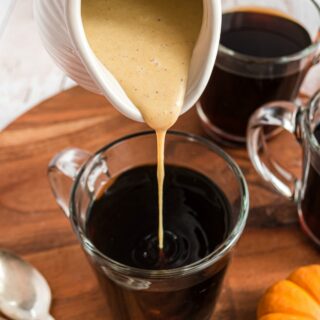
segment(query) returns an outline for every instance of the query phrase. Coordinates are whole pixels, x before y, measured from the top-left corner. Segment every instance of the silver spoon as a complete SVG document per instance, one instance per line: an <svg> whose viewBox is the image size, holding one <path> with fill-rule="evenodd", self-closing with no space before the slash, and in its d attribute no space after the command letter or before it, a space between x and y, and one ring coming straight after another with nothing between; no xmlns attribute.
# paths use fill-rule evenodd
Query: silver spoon
<svg viewBox="0 0 320 320"><path fill-rule="evenodd" d="M45 279L35 268L25 261L11 252L6 250L0 250L0 310L4 315L16 320L55 320L49 313L49 310L51 302L51 292L47 282Z"/></svg>

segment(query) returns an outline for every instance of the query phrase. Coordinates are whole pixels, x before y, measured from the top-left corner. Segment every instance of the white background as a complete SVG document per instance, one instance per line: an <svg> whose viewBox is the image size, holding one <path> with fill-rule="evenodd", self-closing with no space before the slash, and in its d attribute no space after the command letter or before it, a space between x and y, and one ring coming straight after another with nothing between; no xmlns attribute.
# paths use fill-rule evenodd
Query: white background
<svg viewBox="0 0 320 320"><path fill-rule="evenodd" d="M33 18L32 7L32 0L0 0L0 130L21 114L41 101L53 95L74 85L74 83L63 74L55 65L42 47ZM303 92L310 95L318 88L320 88L320 66L311 71L302 89ZM302 3L306 0L301 0Z"/></svg>
<svg viewBox="0 0 320 320"><path fill-rule="evenodd" d="M0 0L0 130L13 120L18 116L44 99L70 87L73 83L56 67L41 44L33 18L32 0Z"/></svg>

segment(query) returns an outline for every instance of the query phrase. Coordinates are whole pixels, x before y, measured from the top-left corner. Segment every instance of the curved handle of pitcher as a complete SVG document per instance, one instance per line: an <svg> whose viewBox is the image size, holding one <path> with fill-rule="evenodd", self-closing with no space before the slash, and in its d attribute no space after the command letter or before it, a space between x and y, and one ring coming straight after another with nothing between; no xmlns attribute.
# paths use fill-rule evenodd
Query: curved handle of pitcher
<svg viewBox="0 0 320 320"><path fill-rule="evenodd" d="M68 148L59 153L50 161L48 169L48 175L51 188L54 195L58 204L63 210L67 217L69 217L69 205L72 187L77 175L82 167L92 155L88 152L80 149L74 148Z"/></svg>
<svg viewBox="0 0 320 320"><path fill-rule="evenodd" d="M273 159L270 156L268 152L264 131L264 126L271 126L280 127L286 130L295 136L299 140L301 108L290 102L278 101L263 106L254 113L250 119L248 126L247 137L247 147L250 159L253 165L262 178L271 184L276 191L290 200L295 200L298 193L300 182L296 176L289 172Z"/></svg>

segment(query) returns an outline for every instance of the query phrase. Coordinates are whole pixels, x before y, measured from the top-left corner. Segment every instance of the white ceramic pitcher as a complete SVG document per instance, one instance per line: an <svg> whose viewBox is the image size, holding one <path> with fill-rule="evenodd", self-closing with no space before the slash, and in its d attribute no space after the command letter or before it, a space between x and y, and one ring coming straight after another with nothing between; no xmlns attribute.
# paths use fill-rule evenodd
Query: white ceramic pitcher
<svg viewBox="0 0 320 320"><path fill-rule="evenodd" d="M103 94L112 104L115 108L126 116L137 121L144 121L140 112L128 97L118 82L110 72L105 68L97 58L91 49L87 41L82 23L81 14L81 0L34 0L34 12L36 21L40 31L40 35L47 50L58 65L66 74L84 88L96 93ZM182 111L183 113L190 109L197 101L202 93L208 81L212 71L216 56L220 39L221 21L221 5L220 0L203 0L203 21L201 31L192 56L186 95Z"/></svg>

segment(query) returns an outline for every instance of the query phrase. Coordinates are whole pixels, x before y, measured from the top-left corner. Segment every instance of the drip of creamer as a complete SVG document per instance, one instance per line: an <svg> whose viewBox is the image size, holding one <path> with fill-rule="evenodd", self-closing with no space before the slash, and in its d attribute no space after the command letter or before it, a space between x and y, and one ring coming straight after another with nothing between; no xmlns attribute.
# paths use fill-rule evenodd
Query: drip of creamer
<svg viewBox="0 0 320 320"><path fill-rule="evenodd" d="M82 20L86 36L93 51L98 58L120 83L127 95L140 111L146 123L156 131L157 140L158 164L159 230L159 248L163 250L163 213L164 149L166 132L177 120L183 105L192 53L201 28L203 11L202 0L82 0Z"/></svg>

